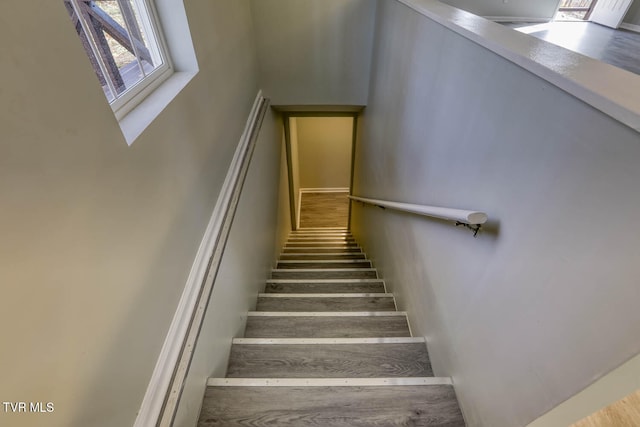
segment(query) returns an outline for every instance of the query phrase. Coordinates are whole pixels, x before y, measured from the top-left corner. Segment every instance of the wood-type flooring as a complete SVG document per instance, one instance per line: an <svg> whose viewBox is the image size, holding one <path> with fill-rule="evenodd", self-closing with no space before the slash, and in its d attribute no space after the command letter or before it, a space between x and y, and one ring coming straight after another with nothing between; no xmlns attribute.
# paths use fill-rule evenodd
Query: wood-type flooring
<svg viewBox="0 0 640 427"><path fill-rule="evenodd" d="M608 427L612 426L619 427L636 427L640 426L640 390L637 391L589 416L569 427Z"/></svg>
<svg viewBox="0 0 640 427"><path fill-rule="evenodd" d="M584 55L601 61L636 74L640 74L640 33L630 31L622 29L615 30L604 26L589 22L557 22L541 24L507 23L505 25L527 34Z"/></svg>
<svg viewBox="0 0 640 427"><path fill-rule="evenodd" d="M301 194L300 217L300 228L347 227L348 221L349 200L347 192L320 192L318 193L304 192Z"/></svg>
<svg viewBox="0 0 640 427"><path fill-rule="evenodd" d="M197 427L230 426L312 426L323 427L386 426L461 427L465 425L450 378L434 377L424 337L412 337L406 313L397 310L393 294L386 291L385 283L347 230L343 229L322 231L293 231L278 262L258 299L255 311L248 312L244 337L233 340L225 378L210 378Z"/></svg>

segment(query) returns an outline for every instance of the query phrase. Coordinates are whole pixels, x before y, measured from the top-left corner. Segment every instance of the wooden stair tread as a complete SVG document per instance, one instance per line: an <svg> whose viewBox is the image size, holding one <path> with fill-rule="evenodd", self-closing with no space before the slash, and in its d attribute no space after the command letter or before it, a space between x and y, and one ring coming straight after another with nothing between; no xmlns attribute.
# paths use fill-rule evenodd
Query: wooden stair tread
<svg viewBox="0 0 640 427"><path fill-rule="evenodd" d="M285 317L251 317L247 318L247 324L244 337L251 338L301 338L380 337L405 337L411 335L406 318L402 316L386 317L347 317L343 316L333 317L308 317L304 316L298 317L289 316Z"/></svg>
<svg viewBox="0 0 640 427"><path fill-rule="evenodd" d="M365 259L355 260L334 260L280 260L277 264L277 269L322 269L351 268L371 268L371 262Z"/></svg>
<svg viewBox="0 0 640 427"><path fill-rule="evenodd" d="M325 260L348 259L365 259L366 255L363 253L350 253L312 253L290 254L283 253L280 257L280 261L291 260Z"/></svg>
<svg viewBox="0 0 640 427"><path fill-rule="evenodd" d="M446 385L423 386L347 387L207 387L198 427L221 426L316 426L320 427L383 426L427 426L456 427L465 426L452 386Z"/></svg>
<svg viewBox="0 0 640 427"><path fill-rule="evenodd" d="M337 241L322 241L324 242L316 241L297 241L293 242L287 242L284 248L299 247L358 247L357 243L347 241L343 242Z"/></svg>
<svg viewBox="0 0 640 427"><path fill-rule="evenodd" d="M328 247L311 247L307 246L303 247L285 247L281 251L286 254L302 253L306 253L313 252L317 254L326 253L363 253L360 247L356 246L338 247L334 246Z"/></svg>
<svg viewBox="0 0 640 427"><path fill-rule="evenodd" d="M327 233L329 232L322 233L314 232L316 233L310 232L303 233L294 233L290 234L289 238L313 237L327 237L350 238L354 238L351 233L337 232Z"/></svg>
<svg viewBox="0 0 640 427"><path fill-rule="evenodd" d="M288 242L296 241L315 240L325 240L346 241L350 241L352 242L356 240L351 236L345 236L347 235L342 236L320 235L298 235L289 237Z"/></svg>
<svg viewBox="0 0 640 427"><path fill-rule="evenodd" d="M393 297L384 296L386 297L358 297L354 298L350 297L324 297L320 298L312 297L307 298L301 297L295 297L291 298L283 297L274 298L270 297L259 297L256 310L263 311L395 311L396 309Z"/></svg>
<svg viewBox="0 0 640 427"><path fill-rule="evenodd" d="M348 281L339 282L335 281L315 282L311 281L307 282L290 282L286 283L274 281L266 283L265 290L266 293L357 293L384 293L384 284L382 281L370 280L372 281L346 282Z"/></svg>
<svg viewBox="0 0 640 427"><path fill-rule="evenodd" d="M324 269L276 269L272 270L271 278L276 279L338 279L377 278L377 273L375 269L360 268L352 269L345 268L333 269L326 268Z"/></svg>
<svg viewBox="0 0 640 427"><path fill-rule="evenodd" d="M240 345L236 344L232 346L227 373L227 377L264 378L278 377L285 378L310 378L379 377L424 377L433 375L424 343L377 343L375 344L312 344Z"/></svg>
<svg viewBox="0 0 640 427"><path fill-rule="evenodd" d="M383 426L427 426L460 427L465 425L450 378L434 378L424 338L412 338L405 312L396 311L394 297L386 292L384 283L347 229L331 230L311 230L293 232L282 251L280 259L257 302L255 311L248 313L244 338L234 339L227 368L227 378L209 380L198 423L199 427L224 426L316 426L320 427Z"/></svg>

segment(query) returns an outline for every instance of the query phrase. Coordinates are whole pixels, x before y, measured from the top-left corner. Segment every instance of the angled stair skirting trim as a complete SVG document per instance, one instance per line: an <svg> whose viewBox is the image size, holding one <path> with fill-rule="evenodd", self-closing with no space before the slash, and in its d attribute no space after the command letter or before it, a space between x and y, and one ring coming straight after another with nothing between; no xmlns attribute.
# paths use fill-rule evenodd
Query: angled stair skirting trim
<svg viewBox="0 0 640 427"><path fill-rule="evenodd" d="M406 377L404 378L209 378L207 382L207 386L220 387L352 387L385 386L410 385L419 386L442 385L452 385L452 380L448 377Z"/></svg>
<svg viewBox="0 0 640 427"><path fill-rule="evenodd" d="M170 427L173 422L198 336L206 310L208 301L218 270L231 225L249 166L258 135L269 102L259 90L233 158L196 256L152 375L135 423L133 427L147 427L151 426Z"/></svg>

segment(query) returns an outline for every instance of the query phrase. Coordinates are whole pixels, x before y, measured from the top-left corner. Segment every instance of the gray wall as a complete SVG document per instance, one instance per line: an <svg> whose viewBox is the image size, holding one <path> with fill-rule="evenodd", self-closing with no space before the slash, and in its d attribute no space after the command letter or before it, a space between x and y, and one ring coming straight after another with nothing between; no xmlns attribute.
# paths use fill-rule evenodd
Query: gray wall
<svg viewBox="0 0 640 427"><path fill-rule="evenodd" d="M247 311L254 310L258 293L263 291L266 279L274 265L275 258L276 225L278 221L282 128L280 118L273 113L267 113L249 170L214 287L181 401L179 410L174 426L196 426L205 389L206 381L209 377L225 377L232 337L243 337ZM288 230L285 222L278 231L278 235Z"/></svg>
<svg viewBox="0 0 640 427"><path fill-rule="evenodd" d="M436 375L451 375L469 426L513 427L525 425L639 352L640 314L637 310L640 242L632 228L640 208L639 181L640 135L548 83L394 1L381 1L369 99L356 156L355 195L439 206L486 210L493 222L475 240L469 232L450 223L354 205L353 230L397 297L399 308L408 310L414 334L426 336Z"/></svg>
<svg viewBox="0 0 640 427"><path fill-rule="evenodd" d="M376 3L370 0L334 0L312 1L288 0L252 0L252 4L260 68L260 84L272 99L274 105L300 104L361 105L366 103Z"/></svg>
<svg viewBox="0 0 640 427"><path fill-rule="evenodd" d="M528 0L512 0L508 1L498 0L441 0L445 3L481 16L502 17L530 18L539 19L551 19L556 12L559 2L558 0L538 0L534 1Z"/></svg>
<svg viewBox="0 0 640 427"><path fill-rule="evenodd" d="M132 426L223 180L259 87L249 0L184 1L201 71L131 147L127 146L61 1L29 2L13 0L0 3L1 79L0 86L0 198L2 205L0 216L0 289L0 322L4 327L0 356L2 400L55 402L55 413L44 415L10 415L0 412L0 424L15 426Z"/></svg>
<svg viewBox="0 0 640 427"><path fill-rule="evenodd" d="M640 355L637 355L622 365L601 378L579 393L562 403L527 426L528 427L559 427L570 426L614 403L636 392L640 387ZM616 417L617 410L613 409L607 415L611 417ZM591 419L590 422L598 424L596 420ZM633 421L629 419L629 424L634 425Z"/></svg>
<svg viewBox="0 0 640 427"><path fill-rule="evenodd" d="M635 0L631 6L630 10L628 11L626 16L625 17L624 22L627 23L640 26L640 1L636 0Z"/></svg>

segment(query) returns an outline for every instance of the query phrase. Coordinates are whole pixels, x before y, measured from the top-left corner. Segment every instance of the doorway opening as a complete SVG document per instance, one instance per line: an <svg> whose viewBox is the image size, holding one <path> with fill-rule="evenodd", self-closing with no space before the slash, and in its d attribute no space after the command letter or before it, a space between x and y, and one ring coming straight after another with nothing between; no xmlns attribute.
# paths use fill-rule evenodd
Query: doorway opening
<svg viewBox="0 0 640 427"><path fill-rule="evenodd" d="M557 21L588 21L596 5L597 0L561 0L554 20Z"/></svg>
<svg viewBox="0 0 640 427"><path fill-rule="evenodd" d="M287 161L292 229L342 228L348 229L351 203L348 197L351 193L353 182L353 157L355 145L358 112L305 113L287 112L283 116Z"/></svg>

